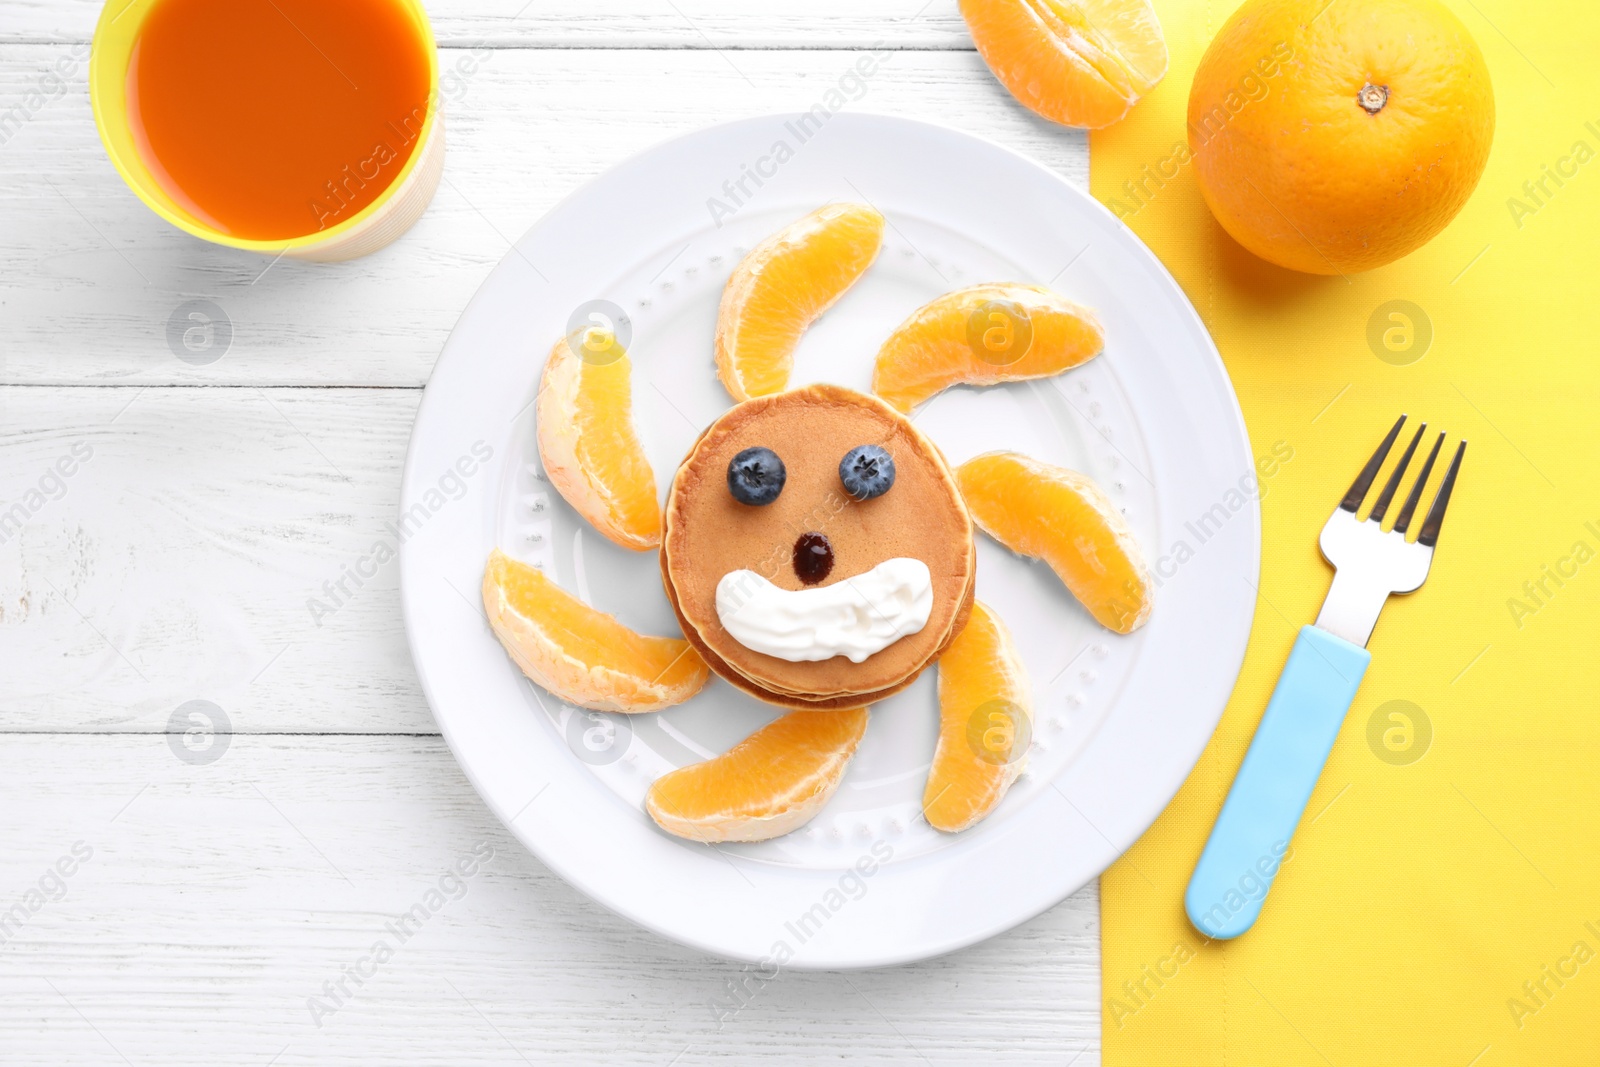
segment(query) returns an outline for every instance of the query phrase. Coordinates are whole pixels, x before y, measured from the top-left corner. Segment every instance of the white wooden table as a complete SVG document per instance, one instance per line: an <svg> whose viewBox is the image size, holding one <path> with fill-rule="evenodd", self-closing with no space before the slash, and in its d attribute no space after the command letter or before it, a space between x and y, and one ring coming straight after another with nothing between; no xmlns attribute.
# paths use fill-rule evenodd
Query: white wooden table
<svg viewBox="0 0 1600 1067"><path fill-rule="evenodd" d="M1083 184L1086 140L1031 117L999 89L973 51L951 0L432 0L446 81L447 177L426 217L392 248L348 265L276 263L191 240L149 213L120 182L99 146L86 95L87 47L99 0L0 0L0 828L0 1060L8 1064L613 1063L787 1062L1092 1064L1099 1062L1097 897L1093 886L1004 937L929 963L869 973L789 973L770 983L631 926L582 897L525 852L478 801L438 734L407 657L392 563L332 617L314 621L306 602L367 549L396 510L403 453L424 382L456 316L512 239L586 180L661 138L739 116L808 108L869 47L892 53L849 108L940 121L1013 147ZM361 962L395 916L426 898L449 867L476 848L493 855L389 960ZM227 320L170 343L169 322L188 301L209 301ZM195 700L226 733L174 736L172 723L201 724Z"/></svg>

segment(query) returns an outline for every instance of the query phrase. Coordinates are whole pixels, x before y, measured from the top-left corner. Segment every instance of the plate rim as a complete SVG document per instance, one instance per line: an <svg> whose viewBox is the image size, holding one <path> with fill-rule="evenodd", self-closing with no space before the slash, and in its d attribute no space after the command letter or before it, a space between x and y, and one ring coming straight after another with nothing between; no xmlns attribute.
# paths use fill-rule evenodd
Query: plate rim
<svg viewBox="0 0 1600 1067"><path fill-rule="evenodd" d="M791 959L783 963L784 970L853 970L892 966L933 958L975 945L1039 916L1095 879L1138 842L1170 804L1198 764L1238 684L1259 604L1251 597L1233 647L1216 650L1207 658L1224 666L1228 693L1211 713L1204 736L1180 757L1185 769L1150 809L1131 840L1120 844L1106 837L1116 855L1081 881L1045 895L1041 902L1007 911L1004 916L946 939L924 938L920 943L841 958ZM750 963L768 959L767 954L742 952L626 906L580 871L552 857L530 832L520 830L501 808L466 751L449 715L442 713L423 664L422 633L416 590L410 578L416 548L411 541L399 544L401 607L409 654L424 696L453 757L484 803L512 836L562 879L608 911L669 940L716 957ZM1232 379L1208 328L1177 280L1143 240L1094 197L1050 167L1010 147L949 125L866 111L847 111L831 115L828 127L886 124L918 133L974 142L1041 176L1121 233L1127 251L1133 251L1168 289L1183 320L1215 374L1235 436L1232 440L1253 465L1254 451ZM778 112L704 126L663 138L619 160L568 192L533 223L486 275L453 326L429 375L429 387L443 368L463 325L486 298L492 282L520 256L520 248L534 239L603 178L688 142L799 119L804 113ZM419 482L422 429L439 402L436 392L425 386L406 450L399 504L414 499ZM1258 586L1262 559L1260 494L1245 494L1247 574ZM931 854L902 861L908 868L932 859ZM1078 760L1085 759L1096 744L1092 737Z"/></svg>

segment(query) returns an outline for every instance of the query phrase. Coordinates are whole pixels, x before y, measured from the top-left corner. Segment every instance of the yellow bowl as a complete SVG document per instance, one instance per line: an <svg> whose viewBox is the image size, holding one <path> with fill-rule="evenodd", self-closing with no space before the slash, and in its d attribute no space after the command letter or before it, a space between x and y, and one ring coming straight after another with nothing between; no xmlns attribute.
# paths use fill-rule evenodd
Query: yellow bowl
<svg viewBox="0 0 1600 1067"><path fill-rule="evenodd" d="M270 241L242 239L217 230L173 199L153 176L137 148L127 112L127 74L131 53L145 17L158 0L107 0L93 36L89 73L91 104L100 136L111 162L131 189L156 213L184 231L214 243L276 256L323 261L345 260L368 254L392 242L422 215L437 188L443 169L444 129L438 109L440 77L436 47L426 13L418 0L394 0L406 11L427 54L429 77L428 102L418 144L394 179L370 204L347 220L304 236Z"/></svg>

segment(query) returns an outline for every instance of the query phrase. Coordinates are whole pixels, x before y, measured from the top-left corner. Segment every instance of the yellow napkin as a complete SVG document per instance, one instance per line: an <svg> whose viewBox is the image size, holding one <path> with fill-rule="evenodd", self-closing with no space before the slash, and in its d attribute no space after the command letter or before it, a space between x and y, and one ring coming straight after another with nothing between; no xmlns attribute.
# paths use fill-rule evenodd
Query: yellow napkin
<svg viewBox="0 0 1600 1067"><path fill-rule="evenodd" d="M1167 78L1122 124L1091 136L1091 187L1164 259L1205 319L1229 367L1257 454L1290 453L1263 486L1263 573L1251 643L1237 689L1207 753L1165 815L1102 879L1104 1062L1110 1067L1600 1065L1600 492L1600 71L1593 0L1457 0L1450 5L1485 50L1497 98L1497 129L1487 171L1466 208L1438 238L1405 260L1349 279L1295 275L1251 258L1210 219L1188 167L1166 162L1184 138L1187 89L1201 53L1236 4L1155 0L1173 57ZM1318 530L1367 455L1401 411L1471 442L1427 585L1414 595L1390 600L1370 644L1373 661L1257 926L1234 943L1208 943L1183 917L1183 889L1300 625L1314 619L1331 577L1315 546ZM1148 194L1132 202L1127 181L1142 182Z"/></svg>

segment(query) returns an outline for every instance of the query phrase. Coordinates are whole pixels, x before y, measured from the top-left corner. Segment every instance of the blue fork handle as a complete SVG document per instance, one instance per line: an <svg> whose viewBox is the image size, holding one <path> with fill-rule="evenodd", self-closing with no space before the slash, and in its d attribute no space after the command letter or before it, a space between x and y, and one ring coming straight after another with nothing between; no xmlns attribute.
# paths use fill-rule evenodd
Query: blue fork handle
<svg viewBox="0 0 1600 1067"><path fill-rule="evenodd" d="M1290 842L1372 656L1366 649L1310 625L1302 628L1192 876L1185 897L1185 909L1193 926L1213 939L1233 939L1248 930L1258 917L1270 887L1291 849Z"/></svg>

